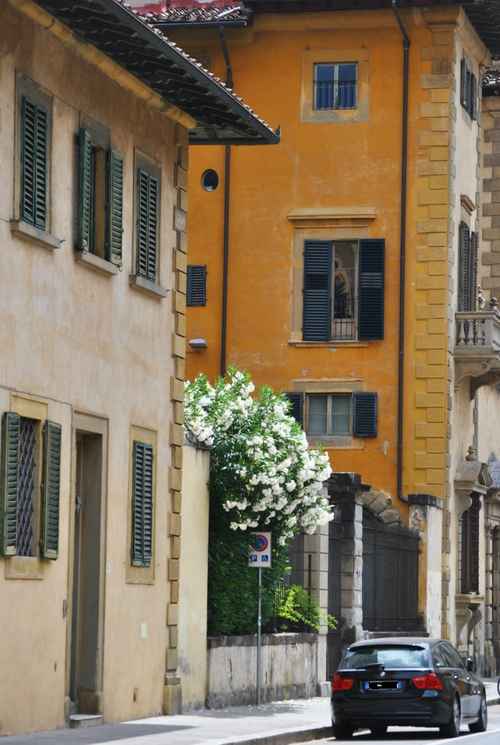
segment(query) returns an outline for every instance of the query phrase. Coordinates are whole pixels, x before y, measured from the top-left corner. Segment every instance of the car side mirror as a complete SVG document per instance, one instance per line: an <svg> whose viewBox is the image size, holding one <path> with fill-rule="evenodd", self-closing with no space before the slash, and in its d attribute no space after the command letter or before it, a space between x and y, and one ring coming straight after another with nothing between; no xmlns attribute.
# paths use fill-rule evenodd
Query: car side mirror
<svg viewBox="0 0 500 745"><path fill-rule="evenodd" d="M474 672L474 661L472 657L467 657L465 661L465 666L467 671L470 672Z"/></svg>

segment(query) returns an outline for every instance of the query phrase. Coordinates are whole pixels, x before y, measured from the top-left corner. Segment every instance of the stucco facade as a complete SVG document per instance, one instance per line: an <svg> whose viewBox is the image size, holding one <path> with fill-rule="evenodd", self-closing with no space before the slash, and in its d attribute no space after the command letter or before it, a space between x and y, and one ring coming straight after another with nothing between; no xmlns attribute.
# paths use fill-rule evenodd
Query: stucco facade
<svg viewBox="0 0 500 745"><path fill-rule="evenodd" d="M418 605L428 631L455 640L463 651L475 647L478 663L483 665L485 568L487 549L483 521L478 548L481 567L474 622L468 615L470 600L459 591L461 564L461 517L476 486L459 481L471 446L479 474L491 451L496 452L498 404L493 378L477 380L481 368L467 366L473 352L463 334L472 322L459 316L460 237L465 225L471 234L482 232L479 254L488 249L484 241L498 241L498 225L483 220L499 220L493 207L482 209L481 151L494 158L497 135L483 135L497 120L488 108L489 123L477 116L478 96L473 95L475 109L468 110L462 88L464 64L477 82L491 55L460 5L405 9L400 15L409 38L408 186L406 231L402 480L400 498L397 493L397 420L401 186L402 38L392 10L259 13L259 2L256 9L247 28L224 29L236 89L283 127L282 143L255 168L245 150L232 155L230 174L227 362L249 370L255 380L286 392L329 395L373 391L378 393L378 426L376 438L323 439L335 471L358 473L420 538ZM303 248L308 239L341 241L385 238L385 328L383 341L305 342L302 337ZM190 185L194 214L189 226L190 248L188 263L207 265L207 307L188 307L187 339L206 339L207 349L187 348L187 377L203 372L214 378L220 371L224 220L224 154L201 149L190 162ZM311 95L313 64L358 61L358 104L355 111L314 112ZM221 75L224 61L216 31L194 26L170 32ZM479 271L485 291L496 287L496 242ZM216 170L222 182L216 191L203 191L202 174L209 168ZM483 306L479 324L496 324L489 305ZM495 174L489 168L486 185L495 192ZM261 70L268 70L267 86L260 83Z"/></svg>
<svg viewBox="0 0 500 745"><path fill-rule="evenodd" d="M153 44L158 65L166 65L163 84L181 65L185 81L195 75L198 91L204 91L224 111L233 136L275 138L271 130L219 82L115 0L101 5L101 23L114 23L105 53L92 43L97 4L77 10L44 2L8 1L0 8L0 240L2 247L0 282L0 334L4 346L0 376L0 413L2 417L0 511L0 658L2 666L0 735L79 724L78 716L115 721L180 710L182 698L178 659L179 585L182 530L183 393L185 347L187 174L189 132L203 132L203 111L196 119L148 84L149 68L125 48L128 40L140 34L144 56ZM206 484L194 483L186 509L194 509L193 487L206 499ZM171 100L184 93L177 78ZM112 46L121 33L119 53ZM196 100L185 104L196 114ZM216 123L209 131L221 134Z"/></svg>
<svg viewBox="0 0 500 745"><path fill-rule="evenodd" d="M86 494L75 494L77 437L91 434L100 440L101 513L100 562L92 570L99 573L99 642L96 649L100 670L95 713L103 713L107 720L117 720L161 712L168 629L165 622L169 600L167 570L171 549L166 527L173 510L170 492L170 428L176 422L168 383L176 372L171 340L175 321L168 299L160 299L131 287L133 231L134 156L138 150L156 159L162 174L161 220L163 224L160 281L170 288L173 268L171 245L176 245L171 216L177 196L173 178L178 149L186 137L175 122L141 105L140 101L7 3L2 9L1 44L2 175L0 179L2 264L0 301L4 347L1 370L0 411L17 411L37 420L51 419L62 426L59 556L54 562L25 556L0 559L1 624L4 631L0 654L3 668L1 734L63 726L69 693L69 661L75 538L75 497L85 499ZM124 196L123 271L109 275L80 260L74 250L75 188L75 137L85 116L110 130L113 145L124 155ZM16 89L23 75L51 98L53 119L50 166L50 233L62 242L56 250L10 229L17 210L16 177L18 154ZM154 439L156 468L154 558L151 570L130 571L130 441L135 427L145 431Z"/></svg>

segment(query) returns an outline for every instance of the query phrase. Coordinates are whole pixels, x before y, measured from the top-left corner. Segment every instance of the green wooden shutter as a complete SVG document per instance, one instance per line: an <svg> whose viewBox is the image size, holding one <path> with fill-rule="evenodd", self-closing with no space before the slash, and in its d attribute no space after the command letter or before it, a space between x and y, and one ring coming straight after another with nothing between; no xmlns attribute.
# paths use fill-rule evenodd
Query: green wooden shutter
<svg viewBox="0 0 500 745"><path fill-rule="evenodd" d="M202 306L206 306L206 287L207 267L204 265L187 265L187 284L186 303L188 307Z"/></svg>
<svg viewBox="0 0 500 745"><path fill-rule="evenodd" d="M108 153L107 166L107 220L106 243L106 258L117 266L122 266L123 209L123 157L117 152L111 149Z"/></svg>
<svg viewBox="0 0 500 745"><path fill-rule="evenodd" d="M467 311L471 310L470 304L471 298L471 249L470 230L466 223L461 222L459 228L459 258L458 294L458 311Z"/></svg>
<svg viewBox="0 0 500 745"><path fill-rule="evenodd" d="M151 566L153 547L153 449L151 445L142 442L134 441L133 446L132 519L132 536L131 557L132 565L136 566L147 567Z"/></svg>
<svg viewBox="0 0 500 745"><path fill-rule="evenodd" d="M43 470L42 493L42 527L41 546L43 558L54 559L58 558L59 538L59 515L60 493L61 447L62 425L46 420L43 431Z"/></svg>
<svg viewBox="0 0 500 745"><path fill-rule="evenodd" d="M79 155L79 223L78 246L81 251L85 251L94 252L95 248L95 153L90 132L82 127L78 133Z"/></svg>
<svg viewBox="0 0 500 745"><path fill-rule="evenodd" d="M359 392L355 392L353 395L354 408L353 419L353 433L355 437L361 437L365 438L377 436L377 418L378 398L377 393Z"/></svg>
<svg viewBox="0 0 500 745"><path fill-rule="evenodd" d="M290 407L289 414L303 427L303 404L304 396L302 393L292 392L286 392L285 395L290 403Z"/></svg>
<svg viewBox="0 0 500 745"><path fill-rule="evenodd" d="M2 440L1 444L0 483L0 551L4 556L15 555L17 550L17 505L20 431L20 417L14 412L4 412L2 419Z"/></svg>
<svg viewBox="0 0 500 745"><path fill-rule="evenodd" d="M363 340L380 340L384 338L384 276L385 254L385 241L381 239L366 239L359 242L359 297L358 320L358 339Z"/></svg>
<svg viewBox="0 0 500 745"><path fill-rule="evenodd" d="M471 311L477 311L478 280L478 232L473 232L470 236L470 286L469 309Z"/></svg>
<svg viewBox="0 0 500 745"><path fill-rule="evenodd" d="M159 209L159 180L144 170L139 168L137 176L137 274L155 282L157 276Z"/></svg>
<svg viewBox="0 0 500 745"><path fill-rule="evenodd" d="M331 292L332 282L331 274L332 260L332 241L306 241L304 247L304 278L303 301L303 339L307 341L325 341L331 339L331 324L332 302Z"/></svg>
<svg viewBox="0 0 500 745"><path fill-rule="evenodd" d="M47 230L47 198L48 176L48 114L46 110L23 96L21 112L21 218L25 221L42 230Z"/></svg>

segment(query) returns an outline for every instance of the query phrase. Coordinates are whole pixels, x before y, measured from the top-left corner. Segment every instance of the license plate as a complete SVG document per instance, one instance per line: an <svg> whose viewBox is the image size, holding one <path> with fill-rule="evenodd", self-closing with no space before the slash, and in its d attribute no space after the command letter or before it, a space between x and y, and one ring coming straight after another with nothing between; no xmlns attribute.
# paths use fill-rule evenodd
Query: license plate
<svg viewBox="0 0 500 745"><path fill-rule="evenodd" d="M384 680L372 680L370 681L363 681L363 690L368 691L382 691L394 690L392 691L401 690L404 688L404 681Z"/></svg>

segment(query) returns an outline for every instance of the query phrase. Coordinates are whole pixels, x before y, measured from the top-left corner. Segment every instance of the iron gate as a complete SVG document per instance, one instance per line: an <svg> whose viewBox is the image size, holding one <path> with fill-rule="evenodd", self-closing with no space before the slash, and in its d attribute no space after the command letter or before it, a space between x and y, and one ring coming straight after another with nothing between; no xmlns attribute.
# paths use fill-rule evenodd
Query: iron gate
<svg viewBox="0 0 500 745"><path fill-rule="evenodd" d="M423 625L418 613L418 573L419 539L413 532L403 526L389 527L365 508L363 512L363 628L372 631L416 631Z"/></svg>

